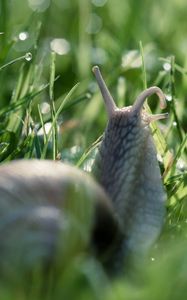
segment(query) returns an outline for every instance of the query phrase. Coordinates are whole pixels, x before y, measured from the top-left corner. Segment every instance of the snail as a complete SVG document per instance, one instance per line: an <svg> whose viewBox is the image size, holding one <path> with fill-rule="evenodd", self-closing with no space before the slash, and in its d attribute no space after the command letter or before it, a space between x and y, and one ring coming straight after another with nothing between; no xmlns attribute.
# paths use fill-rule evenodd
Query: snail
<svg viewBox="0 0 187 300"><path fill-rule="evenodd" d="M98 67L94 66L93 71L103 97L108 115L108 123L96 156L91 174L82 171L73 166L67 165L61 162L46 160L18 160L0 165L0 235L1 239L0 250L0 266L4 263L7 269L6 255L8 258L10 270L15 261L15 253L18 253L16 260L31 266L40 257L46 261L50 261L62 240L61 255L73 255L77 248L81 249L89 245L97 256L110 263L117 253L123 256L127 253L144 253L158 237L163 224L165 211L165 194L156 155L156 151L149 127L149 123L166 117L166 114L162 114L151 116L142 110L145 99L149 96L156 93L160 97L161 108L165 108L165 98L163 92L157 87L150 87L140 94L133 105L128 107L118 108L108 90ZM69 249L64 246L70 235L74 236L70 243ZM87 231L81 229L85 226ZM69 220L73 220L72 224Z"/></svg>

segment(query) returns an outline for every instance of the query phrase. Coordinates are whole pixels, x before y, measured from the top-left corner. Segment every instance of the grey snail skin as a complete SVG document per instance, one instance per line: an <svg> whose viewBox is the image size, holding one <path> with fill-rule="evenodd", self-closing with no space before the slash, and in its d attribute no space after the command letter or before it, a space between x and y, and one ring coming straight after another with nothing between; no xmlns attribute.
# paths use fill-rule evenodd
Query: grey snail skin
<svg viewBox="0 0 187 300"><path fill-rule="evenodd" d="M39 259L49 262L54 258L60 239L62 246L60 255L73 255L77 247L81 249L87 247L93 249L94 254L108 265L118 258L122 262L126 252L133 253L144 253L154 243L160 232L163 224L165 211L165 194L156 155L156 151L149 127L149 123L166 117L166 114L151 116L145 113L142 109L145 99L155 93L160 97L161 108L165 108L165 96L158 87L151 87L140 94L132 106L122 108L118 108L109 92L97 66L93 70L104 100L109 120L96 156L91 175L72 166L59 162L44 160L18 160L0 165L0 266L11 268L15 261L30 267L37 263ZM67 240L71 246L66 248ZM86 227L86 231L80 228ZM72 223L68 221L72 219Z"/></svg>
<svg viewBox="0 0 187 300"><path fill-rule="evenodd" d="M151 87L142 92L138 97L132 106L120 108L117 108L114 101L107 88L97 65L93 70L103 97L109 120L103 138L101 145L99 147L93 171L97 180L106 192L112 203L122 236L122 253L133 253L139 255L147 250L157 238L159 234L163 224L165 212L165 204L166 196L163 186L159 166L157 161L156 150L150 130L149 126L150 122L157 120L166 118L168 114L149 115L142 110L146 98L156 93L160 99L160 105L162 109L166 107L165 97L162 91L157 87Z"/></svg>

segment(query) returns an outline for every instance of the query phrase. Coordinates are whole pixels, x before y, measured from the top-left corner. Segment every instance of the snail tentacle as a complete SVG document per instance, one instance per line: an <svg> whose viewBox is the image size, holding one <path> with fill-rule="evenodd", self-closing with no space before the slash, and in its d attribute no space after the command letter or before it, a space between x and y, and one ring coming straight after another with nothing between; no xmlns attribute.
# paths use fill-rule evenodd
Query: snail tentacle
<svg viewBox="0 0 187 300"><path fill-rule="evenodd" d="M112 116L117 108L113 98L110 93L108 89L102 76L98 66L94 66L92 69L93 72L97 81L99 87L104 100L104 101L109 118L112 117Z"/></svg>
<svg viewBox="0 0 187 300"><path fill-rule="evenodd" d="M168 118L169 114L170 113L163 113L161 114L149 115L148 114L147 119L149 123L163 119L164 119Z"/></svg>
<svg viewBox="0 0 187 300"><path fill-rule="evenodd" d="M154 94L157 94L160 100L160 108L163 109L166 107L166 103L165 96L161 89L155 86L153 86L143 91L137 98L132 108L133 113L136 114L140 112L147 97L148 97Z"/></svg>

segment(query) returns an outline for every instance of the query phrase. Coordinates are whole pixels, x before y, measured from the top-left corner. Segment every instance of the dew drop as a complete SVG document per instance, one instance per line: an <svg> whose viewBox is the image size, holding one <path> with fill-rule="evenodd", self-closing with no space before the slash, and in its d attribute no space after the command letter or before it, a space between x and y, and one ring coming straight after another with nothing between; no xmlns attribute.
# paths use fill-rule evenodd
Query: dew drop
<svg viewBox="0 0 187 300"><path fill-rule="evenodd" d="M167 96L166 94L166 100L168 101L172 101L172 96L168 94Z"/></svg>
<svg viewBox="0 0 187 300"><path fill-rule="evenodd" d="M177 165L177 168L181 171L185 171L187 168L187 166L184 160L180 159L179 159L176 165Z"/></svg>
<svg viewBox="0 0 187 300"><path fill-rule="evenodd" d="M151 257L151 261L155 261L155 258L153 257Z"/></svg>
<svg viewBox="0 0 187 300"><path fill-rule="evenodd" d="M19 34L19 38L21 41L25 41L28 37L29 36L28 32L20 32Z"/></svg>
<svg viewBox="0 0 187 300"><path fill-rule="evenodd" d="M173 123L174 128L175 127L177 126L177 122L175 120Z"/></svg>
<svg viewBox="0 0 187 300"><path fill-rule="evenodd" d="M58 54L60 55L64 55L68 53L70 50L70 46L69 42L65 39L61 38L56 38L52 40L50 44L51 50L52 50Z"/></svg>
<svg viewBox="0 0 187 300"><path fill-rule="evenodd" d="M40 105L41 111L42 114L46 114L50 112L50 105L46 102L44 102Z"/></svg>
<svg viewBox="0 0 187 300"><path fill-rule="evenodd" d="M169 72L171 69L171 64L167 62L163 64L163 67L165 71Z"/></svg>
<svg viewBox="0 0 187 300"><path fill-rule="evenodd" d="M157 160L162 163L163 163L163 158L162 157L158 152L157 155Z"/></svg>
<svg viewBox="0 0 187 300"><path fill-rule="evenodd" d="M87 92L85 96L86 96L87 99L91 99L92 96L91 93Z"/></svg>
<svg viewBox="0 0 187 300"><path fill-rule="evenodd" d="M25 60L30 61L32 60L32 53L29 52L25 54Z"/></svg>

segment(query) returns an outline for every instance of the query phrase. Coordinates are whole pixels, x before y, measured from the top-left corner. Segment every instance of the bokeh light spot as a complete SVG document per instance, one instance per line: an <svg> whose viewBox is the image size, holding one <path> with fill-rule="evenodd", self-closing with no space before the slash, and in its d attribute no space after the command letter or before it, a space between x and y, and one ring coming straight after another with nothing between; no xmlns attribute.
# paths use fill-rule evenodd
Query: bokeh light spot
<svg viewBox="0 0 187 300"><path fill-rule="evenodd" d="M34 11L37 11L42 12L46 10L50 5L51 1L49 0L28 0L29 7Z"/></svg>
<svg viewBox="0 0 187 300"><path fill-rule="evenodd" d="M98 7L103 7L107 2L107 0L92 0L92 4Z"/></svg>
<svg viewBox="0 0 187 300"><path fill-rule="evenodd" d="M68 53L70 50L70 46L69 42L65 39L61 38L56 38L52 40L50 44L51 50L55 52L60 55L64 55Z"/></svg>
<svg viewBox="0 0 187 300"><path fill-rule="evenodd" d="M28 32L20 32L19 35L19 39L22 41L26 40L29 36Z"/></svg>

